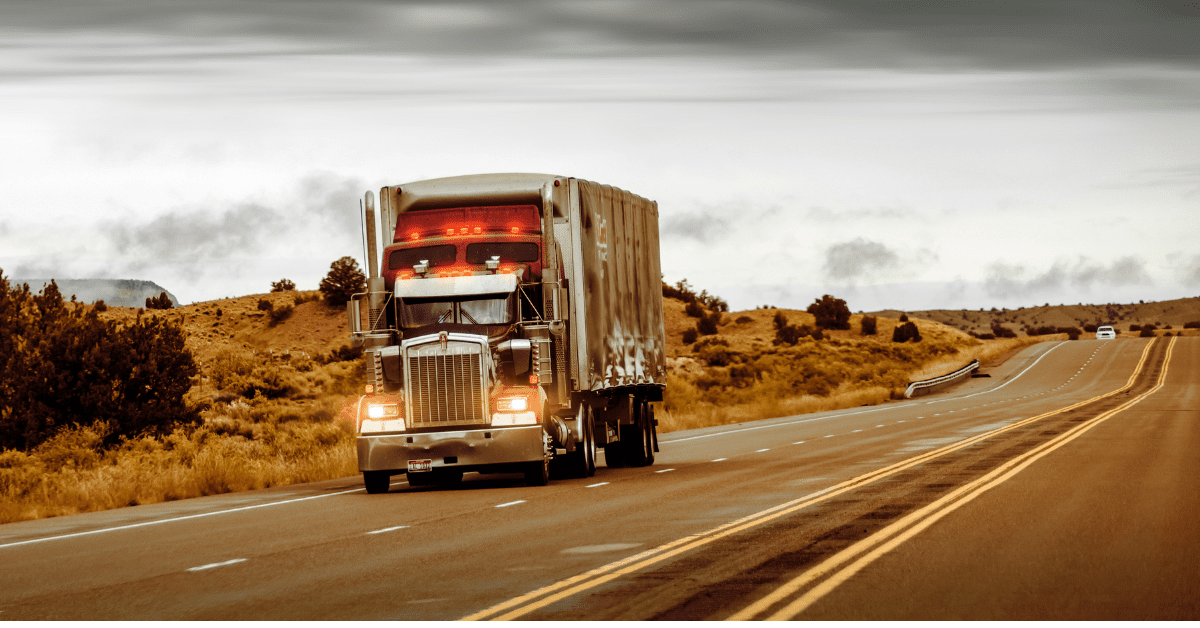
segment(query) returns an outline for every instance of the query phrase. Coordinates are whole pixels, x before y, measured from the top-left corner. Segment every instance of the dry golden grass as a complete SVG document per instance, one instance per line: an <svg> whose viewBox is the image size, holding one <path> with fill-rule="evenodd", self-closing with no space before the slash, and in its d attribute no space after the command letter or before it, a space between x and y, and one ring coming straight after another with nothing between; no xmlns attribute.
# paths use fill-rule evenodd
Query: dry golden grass
<svg viewBox="0 0 1200 628"><path fill-rule="evenodd" d="M11 450L0 453L0 523L65 515L275 486L344 477L358 473L351 427L332 422L315 423L263 424L253 426L258 433L251 438L225 432L221 425L207 425L191 430L182 428L162 437L142 436L105 451L99 449L104 430L99 426L70 428L28 454Z"/></svg>
<svg viewBox="0 0 1200 628"><path fill-rule="evenodd" d="M684 316L682 305L667 299L668 355L679 356L668 361L674 367L668 378L665 398L659 409L659 430L666 432L878 404L901 397L908 382L953 372L976 358L984 365L1028 344L1060 338L1055 336L980 341L961 331L930 321L912 318L924 339L919 343L892 343L891 338L898 319L877 317L877 335L861 335L861 315L851 316L851 330L827 331L825 341L802 340L796 347L774 347L772 319L776 310L754 310L726 315L718 335L688 347L678 339L695 321ZM812 314L784 309L790 323L814 325Z"/></svg>

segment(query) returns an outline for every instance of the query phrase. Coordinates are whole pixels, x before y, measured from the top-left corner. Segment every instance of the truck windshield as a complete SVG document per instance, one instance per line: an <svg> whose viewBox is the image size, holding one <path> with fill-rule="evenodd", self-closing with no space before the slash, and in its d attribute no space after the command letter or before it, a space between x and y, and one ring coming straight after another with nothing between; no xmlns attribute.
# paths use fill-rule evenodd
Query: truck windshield
<svg viewBox="0 0 1200 628"><path fill-rule="evenodd" d="M512 323L514 317L513 295L491 295L455 301L447 301L444 297L439 299L403 299L403 305L401 309L401 327L413 328L441 323L454 323L484 325L499 325Z"/></svg>

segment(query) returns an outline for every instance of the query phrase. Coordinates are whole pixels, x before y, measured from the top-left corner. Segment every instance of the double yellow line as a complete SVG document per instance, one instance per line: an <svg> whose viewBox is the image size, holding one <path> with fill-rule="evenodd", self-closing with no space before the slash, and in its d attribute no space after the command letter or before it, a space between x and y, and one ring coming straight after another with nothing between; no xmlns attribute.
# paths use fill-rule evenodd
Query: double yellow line
<svg viewBox="0 0 1200 628"><path fill-rule="evenodd" d="M988 490L1010 479L1036 461L1062 447L1111 417L1133 406L1160 389L1164 384L1175 341L1173 337L1168 346L1162 370L1154 387L1117 407L1076 426L1051 440L1002 464L996 469L903 518L835 555L783 585L768 595L728 618L732 620L751 620L810 584L824 578L820 583L765 619L770 620L791 620L825 595L882 556ZM1143 354L1143 364L1150 345Z"/></svg>
<svg viewBox="0 0 1200 628"><path fill-rule="evenodd" d="M830 499L1003 433L1045 418L1066 412L1127 390L1131 387L1144 366L1152 344L1146 346L1134 371L1125 385L1113 391L997 429L865 474L823 490L773 507L698 534L688 536L533 591L464 617L463 621L508 620L517 618L629 574L633 573L723 538L755 527L813 505ZM730 618L738 618L752 609L758 609L761 601ZM763 609L776 603L770 601ZM754 610L751 616L762 611Z"/></svg>

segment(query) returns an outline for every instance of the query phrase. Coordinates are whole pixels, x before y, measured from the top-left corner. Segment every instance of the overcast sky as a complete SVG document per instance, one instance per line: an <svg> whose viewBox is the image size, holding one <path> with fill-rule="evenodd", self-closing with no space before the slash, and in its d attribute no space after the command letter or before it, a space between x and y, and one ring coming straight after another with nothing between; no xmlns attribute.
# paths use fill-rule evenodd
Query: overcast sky
<svg viewBox="0 0 1200 628"><path fill-rule="evenodd" d="M281 277L313 290L336 257L362 254L357 201L367 189L435 177L482 172L545 172L606 182L659 201L664 278L716 292L738 310L765 304L802 308L824 292L845 298L853 310L1006 307L1161 300L1200 295L1200 1L901 1L704 2L695 0L546 2L324 2L311 0L5 1L0 2L0 265L7 277L133 278L156 281L186 303L266 291Z"/></svg>

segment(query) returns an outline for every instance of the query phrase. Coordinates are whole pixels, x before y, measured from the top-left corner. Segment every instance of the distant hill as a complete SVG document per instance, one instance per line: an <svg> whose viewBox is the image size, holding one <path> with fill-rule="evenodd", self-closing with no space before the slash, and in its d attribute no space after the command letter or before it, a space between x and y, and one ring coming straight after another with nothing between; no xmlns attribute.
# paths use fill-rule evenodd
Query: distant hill
<svg viewBox="0 0 1200 628"><path fill-rule="evenodd" d="M173 304L179 305L178 299L166 289L151 281L128 279L54 279L66 301L74 294L80 302L89 303L102 299L108 306L129 307L144 307L147 298L158 296L165 291ZM14 278L9 280L10 285L17 286L28 283L32 292L40 292L52 280L43 279Z"/></svg>
<svg viewBox="0 0 1200 628"><path fill-rule="evenodd" d="M902 312L911 316L938 322L963 331L988 334L993 321L1019 333L1027 327L1082 327L1086 324L1112 325L1120 331L1128 331L1130 325L1155 324L1160 330L1169 324L1173 330L1179 330L1188 322L1200 321L1200 296L1169 301L1129 304L1075 304L1047 305L1012 309L970 310L931 310ZM897 309L866 313L896 319L902 313Z"/></svg>

